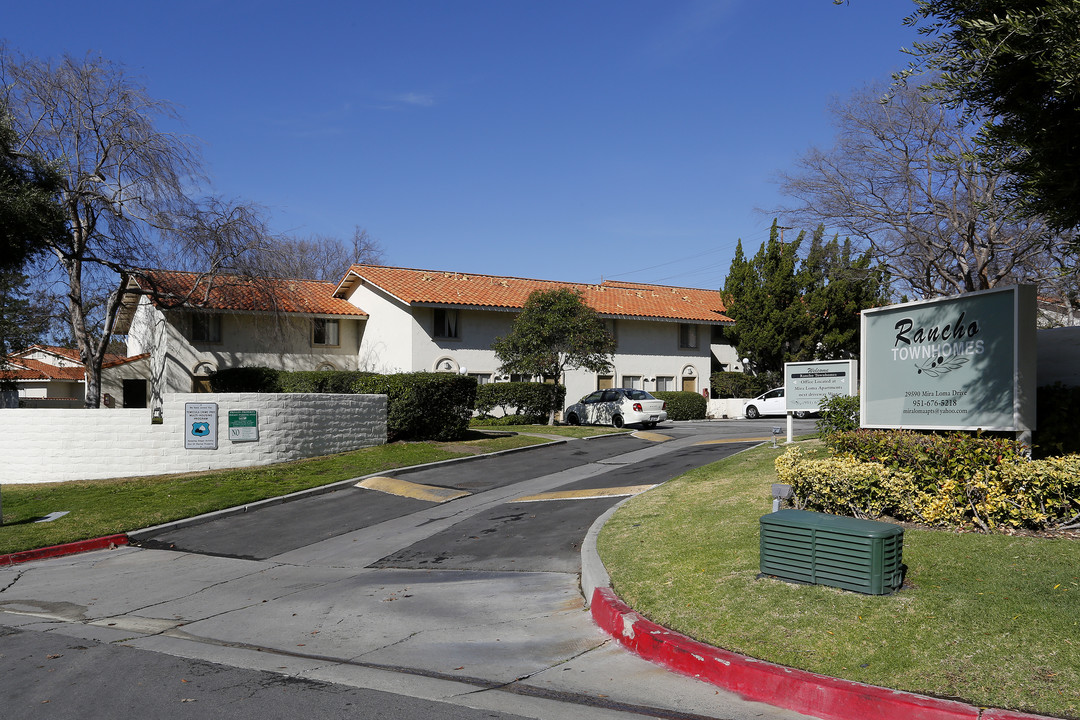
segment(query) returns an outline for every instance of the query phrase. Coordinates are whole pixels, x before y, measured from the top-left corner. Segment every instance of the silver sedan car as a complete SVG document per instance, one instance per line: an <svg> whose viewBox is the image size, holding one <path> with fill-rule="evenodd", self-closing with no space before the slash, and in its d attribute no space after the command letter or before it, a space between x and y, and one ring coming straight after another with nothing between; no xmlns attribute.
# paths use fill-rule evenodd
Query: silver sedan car
<svg viewBox="0 0 1080 720"><path fill-rule="evenodd" d="M564 414L565 421L570 425L591 424L609 424L617 428L636 424L648 429L667 420L666 403L643 390L626 388L596 390L567 408Z"/></svg>

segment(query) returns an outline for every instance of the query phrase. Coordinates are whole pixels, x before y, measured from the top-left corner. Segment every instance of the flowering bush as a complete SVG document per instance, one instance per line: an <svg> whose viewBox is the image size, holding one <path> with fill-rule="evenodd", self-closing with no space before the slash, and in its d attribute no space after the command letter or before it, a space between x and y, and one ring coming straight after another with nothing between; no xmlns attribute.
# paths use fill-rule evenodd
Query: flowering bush
<svg viewBox="0 0 1080 720"><path fill-rule="evenodd" d="M1014 441L964 435L930 436L913 433L856 431L838 439L838 452L826 458L806 458L794 447L775 461L779 480L792 485L798 507L871 519L884 515L935 526L974 527L987 531L1002 527L1041 529L1075 527L1080 521L1080 455L1027 461Z"/></svg>

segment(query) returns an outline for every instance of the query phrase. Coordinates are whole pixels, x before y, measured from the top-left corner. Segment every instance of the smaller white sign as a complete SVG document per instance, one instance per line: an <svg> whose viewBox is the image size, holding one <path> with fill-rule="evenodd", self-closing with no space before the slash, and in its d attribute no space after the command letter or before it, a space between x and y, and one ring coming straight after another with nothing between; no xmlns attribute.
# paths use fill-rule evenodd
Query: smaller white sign
<svg viewBox="0 0 1080 720"><path fill-rule="evenodd" d="M786 408L788 412L797 411L818 412L821 400L834 395L850 396L856 394L857 361L852 360L785 363Z"/></svg>
<svg viewBox="0 0 1080 720"><path fill-rule="evenodd" d="M217 423L218 407L216 403L185 403L185 449L217 449Z"/></svg>

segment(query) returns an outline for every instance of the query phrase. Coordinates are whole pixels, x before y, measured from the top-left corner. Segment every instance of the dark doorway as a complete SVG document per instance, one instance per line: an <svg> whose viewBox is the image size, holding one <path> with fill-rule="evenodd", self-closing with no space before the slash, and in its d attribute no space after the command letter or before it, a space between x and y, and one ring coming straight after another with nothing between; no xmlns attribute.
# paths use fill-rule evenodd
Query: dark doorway
<svg viewBox="0 0 1080 720"><path fill-rule="evenodd" d="M144 379L123 379L123 408L147 408L147 381Z"/></svg>

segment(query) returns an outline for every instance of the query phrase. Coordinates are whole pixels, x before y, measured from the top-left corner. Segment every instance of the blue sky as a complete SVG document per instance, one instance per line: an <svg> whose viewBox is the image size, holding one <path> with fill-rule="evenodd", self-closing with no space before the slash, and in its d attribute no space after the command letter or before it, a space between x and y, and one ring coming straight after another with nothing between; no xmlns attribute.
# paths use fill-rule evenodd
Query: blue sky
<svg viewBox="0 0 1080 720"><path fill-rule="evenodd" d="M906 65L901 49L918 38L901 20L914 8L910 0L859 0L837 7L829 0L358 0L351 2L200 1L167 3L51 0L8 4L0 36L22 53L42 57L97 52L139 74L152 95L178 104L188 133L200 138L214 193L264 204L277 231L350 237L358 224L381 241L389 265L583 282L613 279L712 288L722 286L738 238L751 255L767 237L773 209L783 202L773 179L810 147L832 144L827 103Z"/></svg>

